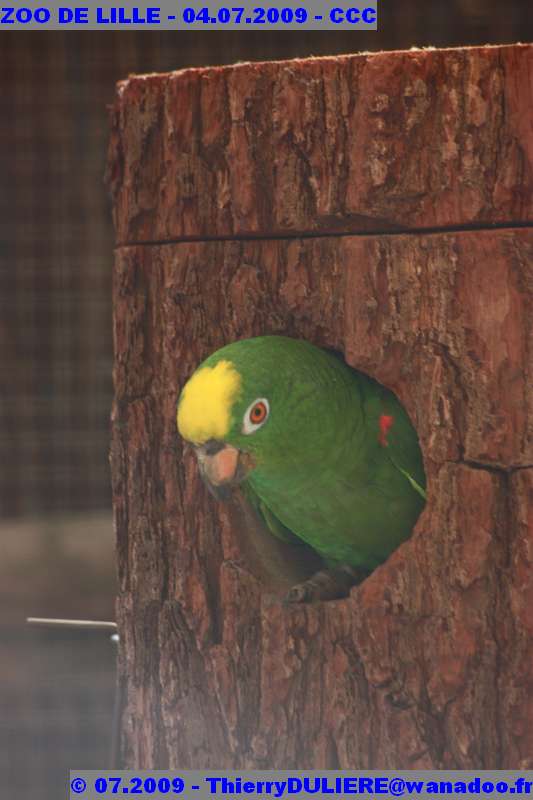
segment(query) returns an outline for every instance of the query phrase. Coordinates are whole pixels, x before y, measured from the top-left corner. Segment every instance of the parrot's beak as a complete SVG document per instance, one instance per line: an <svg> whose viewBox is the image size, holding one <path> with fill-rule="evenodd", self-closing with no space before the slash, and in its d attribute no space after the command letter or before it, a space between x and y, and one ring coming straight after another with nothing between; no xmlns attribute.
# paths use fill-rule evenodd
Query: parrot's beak
<svg viewBox="0 0 533 800"><path fill-rule="evenodd" d="M220 500L228 499L232 488L243 480L254 465L249 455L230 445L216 440L212 439L202 445L198 445L193 447L197 460L202 478L213 495Z"/></svg>

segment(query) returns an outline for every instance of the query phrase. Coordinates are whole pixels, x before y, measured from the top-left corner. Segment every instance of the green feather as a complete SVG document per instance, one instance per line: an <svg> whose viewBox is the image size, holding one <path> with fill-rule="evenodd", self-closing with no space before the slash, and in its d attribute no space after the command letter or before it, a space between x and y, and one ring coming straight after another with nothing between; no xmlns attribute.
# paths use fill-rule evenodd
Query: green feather
<svg viewBox="0 0 533 800"><path fill-rule="evenodd" d="M400 473L404 475L411 485L415 490L426 502L427 496L426 492L410 474L405 470L395 463L394 459L390 455L389 457L392 463L400 472Z"/></svg>

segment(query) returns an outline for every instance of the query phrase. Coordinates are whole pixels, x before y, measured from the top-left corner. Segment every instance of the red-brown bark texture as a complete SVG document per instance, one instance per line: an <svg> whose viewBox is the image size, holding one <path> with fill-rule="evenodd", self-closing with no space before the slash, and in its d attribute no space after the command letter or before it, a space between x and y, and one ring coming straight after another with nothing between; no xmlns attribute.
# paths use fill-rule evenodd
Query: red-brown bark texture
<svg viewBox="0 0 533 800"><path fill-rule="evenodd" d="M120 85L114 110L109 171L118 237L114 281L115 395L111 456L119 567L120 682L123 692L123 763L141 768L533 768L533 292L533 46L398 52L204 69L131 79ZM344 600L298 606L281 604L282 590L309 568L265 532L239 499L218 504L202 486L193 457L176 433L175 410L180 388L201 360L228 341L266 333L283 333L340 351L350 365L368 373L398 393L419 433L428 479L428 501L411 538Z"/></svg>

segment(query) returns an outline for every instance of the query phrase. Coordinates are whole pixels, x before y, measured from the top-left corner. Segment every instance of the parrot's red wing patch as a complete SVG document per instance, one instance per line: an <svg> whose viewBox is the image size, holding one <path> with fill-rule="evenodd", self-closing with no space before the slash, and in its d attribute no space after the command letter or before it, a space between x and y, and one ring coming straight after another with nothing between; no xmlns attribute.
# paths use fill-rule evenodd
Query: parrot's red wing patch
<svg viewBox="0 0 533 800"><path fill-rule="evenodd" d="M394 420L393 416L382 414L379 421L380 433L378 439L380 445L384 447L388 446L387 436L389 431L393 424Z"/></svg>

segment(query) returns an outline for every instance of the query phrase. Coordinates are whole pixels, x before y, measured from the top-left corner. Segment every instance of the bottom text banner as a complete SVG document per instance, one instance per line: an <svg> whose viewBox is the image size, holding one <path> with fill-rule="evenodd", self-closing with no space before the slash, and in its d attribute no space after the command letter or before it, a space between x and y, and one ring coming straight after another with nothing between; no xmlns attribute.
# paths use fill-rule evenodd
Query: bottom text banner
<svg viewBox="0 0 533 800"><path fill-rule="evenodd" d="M126 770L104 771L79 769L70 771L68 790L70 799L96 800L121 796L159 799L180 796L184 800L206 800L247 798L305 800L313 798L347 799L358 795L367 798L393 798L404 797L413 800L418 797L488 797L499 798L505 795L533 796L533 771L493 771L487 770L475 772L459 771L366 771L249 771L245 772L227 771L142 771Z"/></svg>

